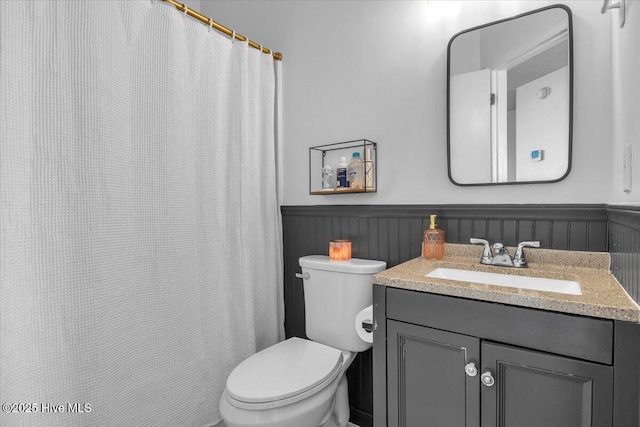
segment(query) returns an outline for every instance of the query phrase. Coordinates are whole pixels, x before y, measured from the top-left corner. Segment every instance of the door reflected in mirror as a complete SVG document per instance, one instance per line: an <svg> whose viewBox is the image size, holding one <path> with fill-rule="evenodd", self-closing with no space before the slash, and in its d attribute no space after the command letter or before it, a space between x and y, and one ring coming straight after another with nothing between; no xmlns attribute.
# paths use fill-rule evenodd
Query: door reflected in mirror
<svg viewBox="0 0 640 427"><path fill-rule="evenodd" d="M555 5L460 32L450 39L448 50L448 166L450 180L457 185L473 185L554 182L564 179L571 169L572 125L572 26L570 9L562 5Z"/></svg>

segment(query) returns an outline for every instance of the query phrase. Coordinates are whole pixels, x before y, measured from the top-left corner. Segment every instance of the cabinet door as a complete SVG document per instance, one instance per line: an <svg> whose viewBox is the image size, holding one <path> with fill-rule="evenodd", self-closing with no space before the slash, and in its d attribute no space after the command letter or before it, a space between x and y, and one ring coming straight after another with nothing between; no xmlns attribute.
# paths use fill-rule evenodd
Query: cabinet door
<svg viewBox="0 0 640 427"><path fill-rule="evenodd" d="M496 382L492 386L482 385L482 427L589 427L610 427L612 423L612 404L613 396L612 381L613 367L487 342L482 342L482 373L490 373ZM482 377L482 383L486 379L490 382L489 377Z"/></svg>
<svg viewBox="0 0 640 427"><path fill-rule="evenodd" d="M479 366L479 350L480 342L477 338L389 320L387 324L388 400L388 427L479 427L480 407L479 395L480 389L478 377L471 377L465 373L465 365L472 362Z"/></svg>

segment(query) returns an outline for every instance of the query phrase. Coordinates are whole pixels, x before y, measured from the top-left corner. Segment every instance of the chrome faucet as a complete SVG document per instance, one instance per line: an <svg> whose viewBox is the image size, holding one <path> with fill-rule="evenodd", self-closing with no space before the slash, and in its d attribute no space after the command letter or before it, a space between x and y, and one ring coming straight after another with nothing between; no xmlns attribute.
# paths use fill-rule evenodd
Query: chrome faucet
<svg viewBox="0 0 640 427"><path fill-rule="evenodd" d="M469 243L476 244L483 244L484 246L483 252L480 259L480 263L488 265L504 266L509 267L527 267L527 261L526 261L523 249L525 247L540 247L540 241L523 241L518 244L515 255L512 258L507 248L501 243L495 243L493 246L493 252L488 240L476 238L471 238Z"/></svg>

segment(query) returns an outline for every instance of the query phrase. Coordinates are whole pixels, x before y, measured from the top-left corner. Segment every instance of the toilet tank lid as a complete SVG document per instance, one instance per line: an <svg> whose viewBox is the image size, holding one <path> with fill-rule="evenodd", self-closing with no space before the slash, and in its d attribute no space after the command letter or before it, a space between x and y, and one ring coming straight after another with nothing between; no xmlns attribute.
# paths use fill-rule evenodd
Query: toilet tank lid
<svg viewBox="0 0 640 427"><path fill-rule="evenodd" d="M383 261L353 258L347 261L331 261L327 255L310 255L299 258L299 263L301 267L314 269L348 273L355 274L374 274L385 270L387 264Z"/></svg>

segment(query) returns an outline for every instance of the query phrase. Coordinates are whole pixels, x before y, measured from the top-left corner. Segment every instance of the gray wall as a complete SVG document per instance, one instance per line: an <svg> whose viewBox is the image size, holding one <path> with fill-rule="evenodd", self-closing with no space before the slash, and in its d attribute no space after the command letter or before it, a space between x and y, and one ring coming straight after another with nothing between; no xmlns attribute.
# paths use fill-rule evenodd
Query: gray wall
<svg viewBox="0 0 640 427"><path fill-rule="evenodd" d="M612 261L611 266L611 271L625 288L631 297L640 304L640 207L609 206L607 210L608 222L608 250L611 254Z"/></svg>

